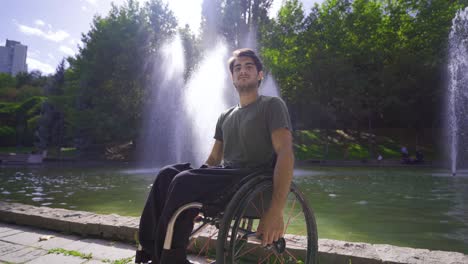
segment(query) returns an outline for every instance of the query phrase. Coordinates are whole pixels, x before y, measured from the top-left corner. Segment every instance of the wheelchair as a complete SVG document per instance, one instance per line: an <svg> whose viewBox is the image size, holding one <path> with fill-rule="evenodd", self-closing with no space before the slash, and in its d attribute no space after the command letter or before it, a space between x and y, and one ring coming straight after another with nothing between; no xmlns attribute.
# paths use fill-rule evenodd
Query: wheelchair
<svg viewBox="0 0 468 264"><path fill-rule="evenodd" d="M256 232L261 216L269 207L273 190L273 184L272 173L262 172L253 173L245 177L237 184L228 190L215 201L203 203L193 202L180 207L174 214L169 223L163 248L170 250L174 227L177 217L184 211L190 209L197 209L201 212L195 221L197 224L191 234L191 239L199 234L210 226L214 231L201 248L200 253L203 251L208 252L207 246L217 238L215 243L216 255L216 264L281 263L318 264L318 241L316 221L312 210L308 205L303 195L292 181L283 215L285 227L284 236L270 245L262 246L261 239L256 236Z"/></svg>

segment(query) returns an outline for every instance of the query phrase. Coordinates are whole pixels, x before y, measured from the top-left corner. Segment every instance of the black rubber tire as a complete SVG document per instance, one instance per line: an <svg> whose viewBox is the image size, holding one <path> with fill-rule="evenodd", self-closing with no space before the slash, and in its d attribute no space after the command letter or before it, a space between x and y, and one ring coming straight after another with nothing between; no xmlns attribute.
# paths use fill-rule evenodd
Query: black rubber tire
<svg viewBox="0 0 468 264"><path fill-rule="evenodd" d="M234 256L232 255L234 244L228 239L230 234L230 233L236 235L238 226L240 222L239 216L243 215L246 207L258 193L265 191L271 191L273 187L272 177L258 176L245 184L237 191L225 209L218 236L216 252L216 264L232 264ZM302 263L309 264L318 264L318 241L316 221L313 212L306 202L303 195L293 182L291 185L290 191L301 205L306 224L307 234L307 245L306 260ZM234 226L230 225L234 220Z"/></svg>

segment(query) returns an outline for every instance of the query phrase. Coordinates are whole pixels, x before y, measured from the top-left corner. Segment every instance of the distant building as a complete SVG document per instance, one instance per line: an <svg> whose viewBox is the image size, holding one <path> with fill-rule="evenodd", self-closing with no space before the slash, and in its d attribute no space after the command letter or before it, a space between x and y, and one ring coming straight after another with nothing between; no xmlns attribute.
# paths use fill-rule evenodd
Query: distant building
<svg viewBox="0 0 468 264"><path fill-rule="evenodd" d="M7 39L5 46L0 46L0 72L6 73L10 74L14 76L20 72L27 72L27 66L26 62L27 52L27 46L21 44L20 42Z"/></svg>

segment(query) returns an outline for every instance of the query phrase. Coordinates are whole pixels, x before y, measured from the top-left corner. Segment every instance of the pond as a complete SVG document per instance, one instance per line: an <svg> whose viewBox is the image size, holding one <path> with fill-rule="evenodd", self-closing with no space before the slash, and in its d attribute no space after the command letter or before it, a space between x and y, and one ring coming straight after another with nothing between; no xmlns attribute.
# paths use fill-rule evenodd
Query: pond
<svg viewBox="0 0 468 264"><path fill-rule="evenodd" d="M462 252L468 255L468 173L459 173L458 177L453 177L447 172L432 169L386 168L353 168L315 167L307 169L296 169L294 180L306 196L315 213L318 223L319 238L326 238L350 241L387 244L410 247ZM130 216L139 216L157 169L142 170L121 166L84 168L68 167L2 168L0 172L0 200L34 205L96 212L106 214L112 213Z"/></svg>

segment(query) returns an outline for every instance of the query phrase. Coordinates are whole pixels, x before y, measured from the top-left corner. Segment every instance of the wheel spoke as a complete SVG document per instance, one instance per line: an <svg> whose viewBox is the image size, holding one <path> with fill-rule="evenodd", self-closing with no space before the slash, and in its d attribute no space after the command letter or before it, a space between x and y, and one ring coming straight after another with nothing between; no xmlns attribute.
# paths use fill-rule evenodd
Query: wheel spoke
<svg viewBox="0 0 468 264"><path fill-rule="evenodd" d="M209 235L207 240L199 252L197 256L199 257L202 253L204 250L205 252L205 256L208 255L208 251L210 248L210 246L209 245L212 240L212 239L218 232L218 231L216 228L213 232L212 230L212 234Z"/></svg>
<svg viewBox="0 0 468 264"><path fill-rule="evenodd" d="M262 263L268 259L273 253L273 251L270 253L264 258L260 261L258 262L259 264Z"/></svg>
<svg viewBox="0 0 468 264"><path fill-rule="evenodd" d="M272 264L276 264L278 260L278 258L275 258L275 262Z"/></svg>
<svg viewBox="0 0 468 264"><path fill-rule="evenodd" d="M235 252L235 255L238 255L245 246L248 245L248 241L244 241L246 240L242 241L239 241L242 243L238 250Z"/></svg>
<svg viewBox="0 0 468 264"><path fill-rule="evenodd" d="M208 224L209 223L203 223L194 230L196 231L192 231L192 233L190 237L191 239L190 244L189 242L188 248L192 247L196 241L196 240L192 235L203 229L206 229Z"/></svg>
<svg viewBox="0 0 468 264"><path fill-rule="evenodd" d="M301 211L297 213L292 219L293 221L295 219L302 214L304 213Z"/></svg>
<svg viewBox="0 0 468 264"><path fill-rule="evenodd" d="M275 264L278 259L279 259L282 264L284 262L281 261L281 257L279 256L278 255L275 251L276 250L272 249L272 253L274 254L276 258L275 259Z"/></svg>
<svg viewBox="0 0 468 264"><path fill-rule="evenodd" d="M294 210L296 202L296 198L293 203L292 207L288 215L288 220L283 233L286 233L286 231L289 225L291 218L291 216Z"/></svg>
<svg viewBox="0 0 468 264"><path fill-rule="evenodd" d="M296 263L298 262L296 261L298 261L296 257L293 256L295 255L293 255L288 251L290 250L285 249L285 251L289 256L293 258Z"/></svg>
<svg viewBox="0 0 468 264"><path fill-rule="evenodd" d="M249 249L245 252L242 254L236 257L239 258L246 255L247 254L258 248L260 248L260 245L256 245Z"/></svg>
<svg viewBox="0 0 468 264"><path fill-rule="evenodd" d="M258 240L253 237L258 228L259 222L263 213L268 209L269 200L267 200L273 188L271 180L258 183L252 183L251 188L244 187L245 192L239 192L235 200L232 201L228 211L230 220L226 220L226 223L231 223L231 228L225 224L222 232L223 242L218 244L219 252L223 254L226 262L239 264L250 263L285 264L296 263L304 257L296 251L296 247L301 247L307 250L305 257L309 264L316 264L317 237L316 224L313 213L308 207L302 193L293 185L290 191L287 202L287 208L284 213L285 224L283 232L284 234L283 238L287 248L284 248L284 244L279 244L272 248L264 248ZM221 244L225 247L221 249Z"/></svg>

